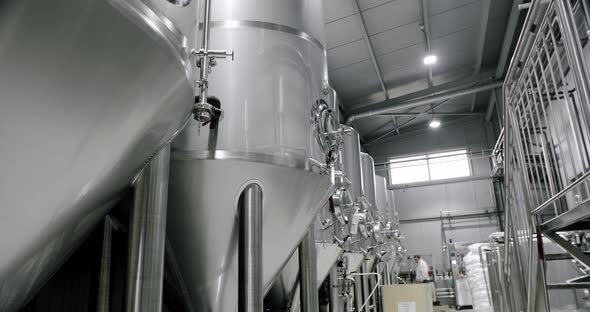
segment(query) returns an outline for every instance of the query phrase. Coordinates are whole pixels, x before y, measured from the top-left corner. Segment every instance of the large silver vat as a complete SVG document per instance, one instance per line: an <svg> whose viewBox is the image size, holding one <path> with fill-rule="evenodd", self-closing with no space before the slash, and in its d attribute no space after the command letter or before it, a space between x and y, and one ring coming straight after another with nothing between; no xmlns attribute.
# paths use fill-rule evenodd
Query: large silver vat
<svg viewBox="0 0 590 312"><path fill-rule="evenodd" d="M349 183L347 189L354 203L354 208L350 210L348 226L344 228L343 234L350 234L350 238L345 245L345 249L350 250L360 251L360 248L366 248L366 237L363 235L370 235L369 229L366 223L368 214L365 210L369 207L363 195L363 180L361 160L360 138L358 132L353 128L342 124L343 133L345 133L342 137L343 141L339 159L342 165L342 170L344 175Z"/></svg>
<svg viewBox="0 0 590 312"><path fill-rule="evenodd" d="M372 207L372 212L375 212L376 199L375 184L375 175L374 162L373 157L366 153L361 153L362 183L362 193L365 198Z"/></svg>
<svg viewBox="0 0 590 312"><path fill-rule="evenodd" d="M153 155L172 138L190 116L193 94L192 75L187 48L188 40L174 24L140 0L36 1L8 1L0 2L0 247L0 311L15 311L49 278L104 215Z"/></svg>
<svg viewBox="0 0 590 312"><path fill-rule="evenodd" d="M391 208L389 203L388 196L390 191L386 187L386 180L384 177L376 175L375 178L375 196L376 203L375 201L377 216L384 224L390 221L390 210Z"/></svg>
<svg viewBox="0 0 590 312"><path fill-rule="evenodd" d="M213 68L209 78L209 95L219 99L224 115L215 131L192 120L173 143L168 212L168 238L194 311L236 311L238 302L238 245L236 208L240 194L248 183L259 183L263 192L263 287L268 290L277 274L287 261L305 234L320 208L325 205L333 188L328 171L319 167L326 161L328 152L324 143L318 136L330 121L314 122L326 117L326 111L318 112L320 105L329 101L325 86L325 59L323 41L322 4L316 0L265 1L243 0L217 0L212 2L211 19L210 48L234 50L235 61L221 61Z"/></svg>
<svg viewBox="0 0 590 312"><path fill-rule="evenodd" d="M362 183L361 164L360 155L361 151L360 146L360 140L358 132L353 128L342 124L342 129L349 134L342 136L343 142L340 154L340 159L342 163L342 169L347 178L350 180L351 184L348 188L355 202L359 202L362 195Z"/></svg>
<svg viewBox="0 0 590 312"><path fill-rule="evenodd" d="M390 213L389 219L393 221L396 219L397 212L396 207L395 198L395 194L394 190L389 190L388 188L387 193L388 203L390 207L389 209Z"/></svg>
<svg viewBox="0 0 590 312"><path fill-rule="evenodd" d="M364 245L365 249L372 249L374 253L378 253L380 249L374 247L382 244L384 240L382 233L385 227L383 223L379 219L379 213L377 205L374 162L372 156L366 153L361 153L362 191L363 195L363 199L366 204L368 211L366 215L366 219L368 222L369 229L372 235L369 239L365 240Z"/></svg>

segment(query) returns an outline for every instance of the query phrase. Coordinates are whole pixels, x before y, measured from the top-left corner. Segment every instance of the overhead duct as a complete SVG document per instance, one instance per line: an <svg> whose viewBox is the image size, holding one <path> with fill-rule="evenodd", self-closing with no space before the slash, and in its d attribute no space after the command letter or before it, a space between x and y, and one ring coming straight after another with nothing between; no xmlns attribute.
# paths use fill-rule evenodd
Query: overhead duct
<svg viewBox="0 0 590 312"><path fill-rule="evenodd" d="M410 109L419 106L438 102L461 96L469 95L501 87L503 83L502 81L495 81L485 85L466 88L450 92L437 95L429 96L422 98L399 103L392 102L389 106L377 109L370 109L364 112L356 113L346 118L345 124L351 125L354 120L390 113L396 111ZM384 103L390 102L388 100Z"/></svg>

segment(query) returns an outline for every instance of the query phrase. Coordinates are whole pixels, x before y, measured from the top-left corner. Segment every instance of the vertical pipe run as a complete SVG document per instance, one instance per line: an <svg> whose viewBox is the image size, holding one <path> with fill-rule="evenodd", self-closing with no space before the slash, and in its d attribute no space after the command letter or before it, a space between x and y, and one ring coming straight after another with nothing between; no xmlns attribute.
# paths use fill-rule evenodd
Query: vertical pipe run
<svg viewBox="0 0 590 312"><path fill-rule="evenodd" d="M207 103L208 91L209 60L205 57L203 57L200 66L200 76L201 82L199 98L199 103ZM210 24L211 0L205 0L204 12L203 31L201 42L201 48L203 52L207 53L209 49L208 47L209 43L210 33Z"/></svg>
<svg viewBox="0 0 590 312"><path fill-rule="evenodd" d="M389 272L389 261L385 261L387 262L384 262L383 272L384 282L385 285L389 285L391 284L391 280Z"/></svg>
<svg viewBox="0 0 590 312"><path fill-rule="evenodd" d="M362 275L362 293L363 293L361 305L362 304L369 298L370 289L369 284L369 279L368 275ZM368 268L367 259L365 259L362 263L362 267L361 272L364 273L369 273ZM364 311L367 312L369 308L365 308Z"/></svg>
<svg viewBox="0 0 590 312"><path fill-rule="evenodd" d="M201 46L204 51L208 51L208 47L210 30L210 14L211 10L210 8L211 4L211 0L205 0L204 13L203 30L203 34L201 40Z"/></svg>
<svg viewBox="0 0 590 312"><path fill-rule="evenodd" d="M170 146L168 145L159 152L144 169L135 183L134 194L134 202L130 217L129 242L129 255L126 312L160 312L162 308L163 280L167 205L170 153Z"/></svg>
<svg viewBox="0 0 590 312"><path fill-rule="evenodd" d="M502 233L504 230L504 226L502 220L502 214L505 212L503 199L504 199L503 189L504 187L501 181L497 179L493 179L492 185L493 189L495 205L496 206L497 216L499 229Z"/></svg>
<svg viewBox="0 0 590 312"><path fill-rule="evenodd" d="M261 187L257 184L253 183L246 187L242 194L238 208L239 212L239 288L238 300L240 312L259 312L263 311L263 285L262 256L263 196Z"/></svg>
<svg viewBox="0 0 590 312"><path fill-rule="evenodd" d="M97 312L110 312L110 293L111 259L112 236L113 228L112 218L107 214L104 221L103 244L102 249L100 273L97 308Z"/></svg>
<svg viewBox="0 0 590 312"><path fill-rule="evenodd" d="M339 287L338 272L337 265L334 265L331 270L329 275L330 289L330 312L342 312L341 298L339 295Z"/></svg>
<svg viewBox="0 0 590 312"><path fill-rule="evenodd" d="M355 291L355 302L356 310L354 311L361 311L361 307L363 303L362 289L361 276L357 275L354 277L355 281L354 285Z"/></svg>
<svg viewBox="0 0 590 312"><path fill-rule="evenodd" d="M300 286L300 290L301 312L317 312L319 308L319 304L317 280L317 263L315 242L314 233L314 227L313 224L309 227L308 232L302 240L299 246Z"/></svg>

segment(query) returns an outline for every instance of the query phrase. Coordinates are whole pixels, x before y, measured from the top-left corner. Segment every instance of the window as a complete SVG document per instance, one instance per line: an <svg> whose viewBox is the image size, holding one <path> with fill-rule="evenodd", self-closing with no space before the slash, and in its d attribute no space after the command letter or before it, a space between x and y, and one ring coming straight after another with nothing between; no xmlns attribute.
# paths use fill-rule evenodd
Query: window
<svg viewBox="0 0 590 312"><path fill-rule="evenodd" d="M448 152L428 154L417 156L399 158L391 159L389 164L390 168L390 179L392 184L405 184L410 183L445 179L469 176L471 175L467 149Z"/></svg>
<svg viewBox="0 0 590 312"><path fill-rule="evenodd" d="M390 161L391 183L395 184L417 182L421 181L425 181L429 180L429 173L427 159L425 154L423 156L400 158Z"/></svg>

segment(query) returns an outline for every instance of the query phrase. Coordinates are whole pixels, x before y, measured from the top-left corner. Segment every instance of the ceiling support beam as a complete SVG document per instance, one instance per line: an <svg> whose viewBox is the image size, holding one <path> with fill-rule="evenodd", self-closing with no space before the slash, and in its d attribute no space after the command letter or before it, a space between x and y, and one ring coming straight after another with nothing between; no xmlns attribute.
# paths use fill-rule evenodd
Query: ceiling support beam
<svg viewBox="0 0 590 312"><path fill-rule="evenodd" d="M435 112L437 113L432 112L428 112L425 114L427 114L439 116L443 117L450 116L481 116L485 115L483 113L473 112ZM388 113L380 115L382 116L390 116L409 117L416 116L424 114L423 112L416 112L414 113Z"/></svg>
<svg viewBox="0 0 590 312"><path fill-rule="evenodd" d="M484 83L488 82L494 77L495 69L483 71L480 75L472 76L472 68L465 69L443 73L435 74L433 78L443 82L431 88L426 88L425 82L424 78L419 78L408 83L397 84L387 90L391 99L407 100L416 98L420 96L432 94L436 89L436 92L441 92L448 91L453 88L460 88L473 85L477 82ZM384 102L381 90L376 91L369 95L348 103L355 107L344 111L344 115L348 116L357 112L362 111L368 107L379 107Z"/></svg>
<svg viewBox="0 0 590 312"><path fill-rule="evenodd" d="M362 14L358 0L354 0L355 8L361 22L362 32L363 37L366 43L372 63L383 93L385 100L389 100L389 95L388 90L385 84L382 73L377 62L377 61L372 44L370 40L368 32L366 27L366 23ZM394 125L397 125L397 121L395 117L392 117Z"/></svg>
<svg viewBox="0 0 590 312"><path fill-rule="evenodd" d="M431 44L430 29L430 17L428 4L428 0L422 0L421 2L422 20L421 29L423 33L426 46L426 51L427 55L430 55L432 46ZM428 74L427 80L428 82L428 87L431 88L433 87L433 79L432 66L427 66Z"/></svg>
<svg viewBox="0 0 590 312"><path fill-rule="evenodd" d="M423 105L435 103L448 100L456 97L468 95L489 90L500 87L502 86L502 82L493 81L484 85L465 88L450 92L423 97L416 99L403 102L397 102L393 99L388 101L384 101L385 105L383 107L376 109L367 109L362 112L360 112L353 114L346 118L345 124L351 125L354 120L371 117L376 115L380 115L409 109Z"/></svg>
<svg viewBox="0 0 590 312"><path fill-rule="evenodd" d="M485 42L486 37L489 18L491 5L491 0L481 0L481 21L479 37L479 41L477 45L477 57L474 69L474 76L480 73L483 61ZM475 111L475 107L477 94L472 95L471 112Z"/></svg>
<svg viewBox="0 0 590 312"><path fill-rule="evenodd" d="M510 57L510 50L515 33L516 33L518 21L521 13L518 7L522 2L522 0L515 0L511 9L507 25L499 58L498 65L496 72L496 78L500 78L503 74Z"/></svg>
<svg viewBox="0 0 590 312"><path fill-rule="evenodd" d="M358 0L353 0L356 8L356 12L360 18L362 29L362 34L367 46L370 56L373 65L378 79L385 99L389 99L389 95L386 88L381 71L378 65L374 51L366 28L366 24L359 5Z"/></svg>
<svg viewBox="0 0 590 312"><path fill-rule="evenodd" d="M514 37L516 33L518 21L521 13L519 7L523 0L514 0L510 13L507 25L505 32L502 46L494 79L500 79L503 75L509 60L509 55ZM486 119L488 123L491 119L493 110L495 105L497 106L498 103L502 103L500 97L499 99L497 93L494 97L490 97L487 110Z"/></svg>
<svg viewBox="0 0 590 312"><path fill-rule="evenodd" d="M398 124L397 117L394 115L391 116L392 120L392 123L394 127L398 127ZM399 130L400 129L396 130L398 135L399 135Z"/></svg>
<svg viewBox="0 0 590 312"><path fill-rule="evenodd" d="M394 122L394 128L381 133L381 130L385 129L388 124L384 124L384 125L370 132L378 133L376 139L372 139L363 144L369 145L383 138L389 136L391 133L396 132L398 136L402 128L409 126L414 123L421 120L426 116L430 116L430 118L435 115L441 117L461 117L484 116L484 114L475 112L474 113L468 112L434 112L433 108L439 107L445 103L443 102L436 105L424 112L417 112L395 113L387 113L376 116L391 116L392 118L399 117L414 117L409 120L405 121L400 125Z"/></svg>
<svg viewBox="0 0 590 312"><path fill-rule="evenodd" d="M379 135L375 138L368 141L363 144L363 146L369 146L381 140L389 137L393 132L397 130L411 125L426 118L430 118L429 115L434 114L434 110L439 107L447 103L450 100L446 100L432 106L432 107L425 112L419 114L415 116L412 116L409 120L405 121L400 125L398 127ZM483 116L483 114L473 113L472 114L463 116L468 118L474 116ZM438 113L435 115L439 115Z"/></svg>
<svg viewBox="0 0 590 312"><path fill-rule="evenodd" d="M390 142L397 140L401 138L413 137L418 134L431 133L432 130L427 127L418 127L413 129L408 129L400 134L398 135L393 135L390 131L389 135L385 136L374 142L368 144L363 141L361 144L362 147L370 150L374 144L378 141L382 140L386 140L387 144ZM457 118L450 120L446 120L444 123L445 127L453 126L454 125L476 120L480 120L480 116L474 117L467 116L463 117ZM373 139L368 140L373 141Z"/></svg>

